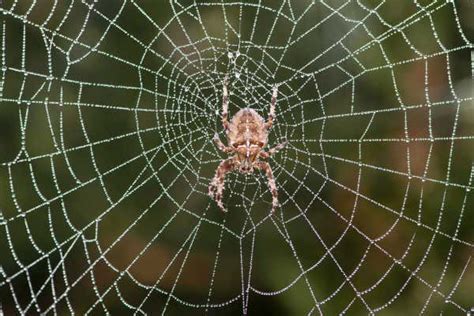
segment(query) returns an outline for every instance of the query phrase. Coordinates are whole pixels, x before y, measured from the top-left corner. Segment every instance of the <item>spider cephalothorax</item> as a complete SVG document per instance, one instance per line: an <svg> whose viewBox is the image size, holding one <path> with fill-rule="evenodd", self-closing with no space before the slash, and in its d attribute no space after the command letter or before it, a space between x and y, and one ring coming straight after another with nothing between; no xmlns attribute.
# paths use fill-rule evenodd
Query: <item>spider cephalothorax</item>
<svg viewBox="0 0 474 316"><path fill-rule="evenodd" d="M267 145L269 130L273 124L278 90L277 86L273 87L269 114L266 122L255 110L248 108L241 109L228 122L228 106L229 102L228 91L228 79L226 75L224 80L223 89L222 121L224 129L227 135L228 146L225 146L219 138L217 134L214 137L214 141L219 149L226 153L233 154L233 156L221 162L209 187L209 195L214 198L220 208L225 211L222 201L224 186L225 174L236 170L242 173L251 173L256 169L264 171L268 179L268 185L272 195L272 214L278 205L278 194L271 167L268 162L259 160L268 158L286 145L286 142L282 143L267 151L262 150Z"/></svg>

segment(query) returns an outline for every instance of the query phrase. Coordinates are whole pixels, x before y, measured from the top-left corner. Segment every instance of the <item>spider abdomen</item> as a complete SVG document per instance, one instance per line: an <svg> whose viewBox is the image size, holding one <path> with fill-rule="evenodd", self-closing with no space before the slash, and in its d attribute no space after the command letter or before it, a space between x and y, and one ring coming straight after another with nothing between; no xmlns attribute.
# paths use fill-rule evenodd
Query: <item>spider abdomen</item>
<svg viewBox="0 0 474 316"><path fill-rule="evenodd" d="M247 142L251 144L262 144L261 147L267 144L268 132L265 126L265 122L261 116L254 110L249 108L245 108L240 110L235 114L230 122L227 134L228 142L230 146L234 146L245 145Z"/></svg>

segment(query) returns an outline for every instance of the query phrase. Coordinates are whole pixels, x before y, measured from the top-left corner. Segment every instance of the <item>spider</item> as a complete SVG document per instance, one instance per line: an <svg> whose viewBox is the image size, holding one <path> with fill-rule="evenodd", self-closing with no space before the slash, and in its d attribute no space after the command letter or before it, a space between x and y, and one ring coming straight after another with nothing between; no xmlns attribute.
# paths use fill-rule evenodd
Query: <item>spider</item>
<svg viewBox="0 0 474 316"><path fill-rule="evenodd" d="M222 211L226 212L222 200L225 177L228 172L238 171L245 174L253 173L254 169L265 171L268 181L268 185L272 195L272 215L279 204L277 188L271 167L268 162L260 160L260 158L266 159L286 146L286 141L266 151L262 149L267 145L269 130L272 127L275 116L275 106L277 101L278 89L276 85L273 86L270 107L270 111L266 122L255 110L248 108L240 109L228 122L228 107L229 103L228 84L228 77L226 76L223 83L222 115L221 120L227 136L228 146L224 145L216 132L213 139L218 149L233 156L222 161L217 168L214 176L209 186L209 194L216 202Z"/></svg>

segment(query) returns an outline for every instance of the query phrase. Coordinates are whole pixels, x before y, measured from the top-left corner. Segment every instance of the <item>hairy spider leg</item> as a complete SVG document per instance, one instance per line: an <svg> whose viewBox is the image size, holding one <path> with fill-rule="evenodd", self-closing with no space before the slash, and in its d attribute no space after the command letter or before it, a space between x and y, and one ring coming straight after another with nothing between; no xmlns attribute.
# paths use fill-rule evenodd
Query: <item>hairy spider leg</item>
<svg viewBox="0 0 474 316"><path fill-rule="evenodd" d="M272 148L268 150L268 152L270 156L276 153L285 147L288 143L288 141L285 141Z"/></svg>
<svg viewBox="0 0 474 316"><path fill-rule="evenodd" d="M226 75L224 79L223 86L222 108L222 123L225 130L227 131L228 129L229 124L228 119L228 107L229 103L228 86L228 76Z"/></svg>
<svg viewBox="0 0 474 316"><path fill-rule="evenodd" d="M209 187L209 196L213 197L220 208L223 212L227 212L226 211L222 202L222 198L225 184L225 177L227 173L232 172L235 168L235 163L234 158L229 158L229 159L222 161L217 168L216 173Z"/></svg>
<svg viewBox="0 0 474 316"><path fill-rule="evenodd" d="M277 99L278 93L278 89L277 85L274 85L272 91L272 95L270 105L270 109L266 124L265 125L267 129L270 129L272 127L275 116L275 110Z"/></svg>
<svg viewBox="0 0 474 316"><path fill-rule="evenodd" d="M267 162L263 161L259 161L256 166L259 169L265 172L268 180L268 186L272 195L272 207L271 214L273 214L278 206L279 205L278 198L278 193L275 181L271 167Z"/></svg>
<svg viewBox="0 0 474 316"><path fill-rule="evenodd" d="M225 146L223 142L220 139L217 133L214 136L213 140L216 145L217 146L219 150L223 151L224 153L228 153L234 151L234 148L233 148L229 146Z"/></svg>
<svg viewBox="0 0 474 316"><path fill-rule="evenodd" d="M262 151L260 152L260 156L262 156L264 158L268 158L276 153L285 147L288 143L288 141L283 141L285 142L281 143L274 147L268 150L268 152Z"/></svg>

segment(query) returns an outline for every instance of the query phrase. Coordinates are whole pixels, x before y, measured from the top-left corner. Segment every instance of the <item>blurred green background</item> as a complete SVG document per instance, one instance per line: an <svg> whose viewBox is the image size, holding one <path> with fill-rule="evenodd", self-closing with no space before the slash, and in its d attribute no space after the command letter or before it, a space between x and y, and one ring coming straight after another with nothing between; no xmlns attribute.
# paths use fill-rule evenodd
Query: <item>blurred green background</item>
<svg viewBox="0 0 474 316"><path fill-rule="evenodd" d="M0 310L7 314L68 313L116 314L141 313L235 315L369 314L430 314L463 315L474 303L473 225L474 221L474 114L472 80L473 5L468 1L303 1L59 1L6 1L2 4L0 96ZM219 161L226 158L211 141L216 131L225 140L220 121L222 79L230 74L231 114L248 105L266 117L273 83L280 85L276 123L270 134L269 146L288 139L289 145L270 160L277 182L281 207L273 217L268 216L271 198L264 175L229 174L224 199L228 213L223 214L206 192Z"/></svg>

